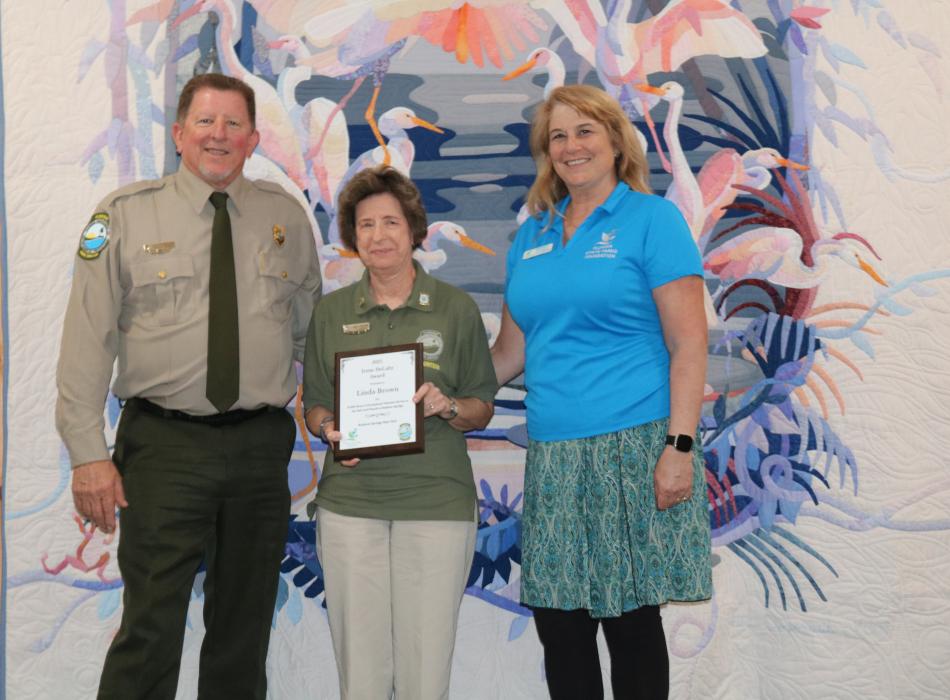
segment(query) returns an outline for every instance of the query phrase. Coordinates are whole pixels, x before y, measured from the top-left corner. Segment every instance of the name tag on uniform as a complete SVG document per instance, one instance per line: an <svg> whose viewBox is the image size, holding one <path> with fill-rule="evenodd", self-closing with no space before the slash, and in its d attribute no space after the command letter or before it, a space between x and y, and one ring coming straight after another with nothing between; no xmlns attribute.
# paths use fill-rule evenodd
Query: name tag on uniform
<svg viewBox="0 0 950 700"><path fill-rule="evenodd" d="M553 247L553 242L524 251L522 258L526 260L546 254L552 251Z"/></svg>
<svg viewBox="0 0 950 700"><path fill-rule="evenodd" d="M368 332L370 329L370 322L361 322L363 323L343 324L342 329L344 334L362 334Z"/></svg>
<svg viewBox="0 0 950 700"><path fill-rule="evenodd" d="M168 253L175 248L175 241L165 241L167 242L147 243L143 247L147 255L156 255Z"/></svg>

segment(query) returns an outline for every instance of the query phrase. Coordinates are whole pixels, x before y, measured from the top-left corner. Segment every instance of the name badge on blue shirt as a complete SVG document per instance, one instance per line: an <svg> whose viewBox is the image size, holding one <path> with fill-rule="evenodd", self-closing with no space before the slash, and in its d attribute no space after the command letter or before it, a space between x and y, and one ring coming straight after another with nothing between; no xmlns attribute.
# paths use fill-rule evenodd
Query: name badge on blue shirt
<svg viewBox="0 0 950 700"><path fill-rule="evenodd" d="M546 254L552 251L553 247L553 243L547 243L547 244L526 250L523 254L522 258L526 260Z"/></svg>

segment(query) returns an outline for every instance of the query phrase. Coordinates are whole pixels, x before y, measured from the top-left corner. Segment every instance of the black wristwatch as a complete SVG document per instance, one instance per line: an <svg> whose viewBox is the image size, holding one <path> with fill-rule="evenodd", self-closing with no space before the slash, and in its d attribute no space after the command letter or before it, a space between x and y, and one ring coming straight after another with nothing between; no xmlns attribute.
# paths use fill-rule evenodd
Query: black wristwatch
<svg viewBox="0 0 950 700"><path fill-rule="evenodd" d="M691 435L684 434L672 435L670 434L666 436L666 445L671 445L678 451L686 453L690 452L693 446L694 439Z"/></svg>

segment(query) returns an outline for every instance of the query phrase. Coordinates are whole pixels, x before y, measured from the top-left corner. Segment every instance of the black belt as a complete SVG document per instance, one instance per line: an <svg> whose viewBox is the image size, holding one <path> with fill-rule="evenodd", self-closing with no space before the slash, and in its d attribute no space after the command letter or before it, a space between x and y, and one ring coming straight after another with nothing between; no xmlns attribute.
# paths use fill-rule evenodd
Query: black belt
<svg viewBox="0 0 950 700"><path fill-rule="evenodd" d="M126 401L126 405L131 405L153 415L168 419L177 420L214 426L224 426L237 424L266 413L283 409L272 406L265 406L255 409L237 409L218 414L196 415L177 410L164 408L146 399L138 397L134 397Z"/></svg>

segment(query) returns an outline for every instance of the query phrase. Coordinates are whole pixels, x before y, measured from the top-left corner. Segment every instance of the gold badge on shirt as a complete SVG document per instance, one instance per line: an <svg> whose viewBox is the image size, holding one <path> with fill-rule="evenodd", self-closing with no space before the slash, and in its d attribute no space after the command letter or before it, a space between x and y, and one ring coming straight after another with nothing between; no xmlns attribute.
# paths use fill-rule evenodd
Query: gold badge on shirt
<svg viewBox="0 0 950 700"><path fill-rule="evenodd" d="M278 224L275 224L272 229L273 239L275 243L278 247L282 247L285 242L284 227Z"/></svg>
<svg viewBox="0 0 950 700"><path fill-rule="evenodd" d="M342 329L344 334L353 335L367 333L370 329L370 322L360 322L362 323L343 324Z"/></svg>
<svg viewBox="0 0 950 700"><path fill-rule="evenodd" d="M144 244L143 248L146 254L151 255L158 255L167 253L175 248L175 241L163 241L165 242L148 243Z"/></svg>

